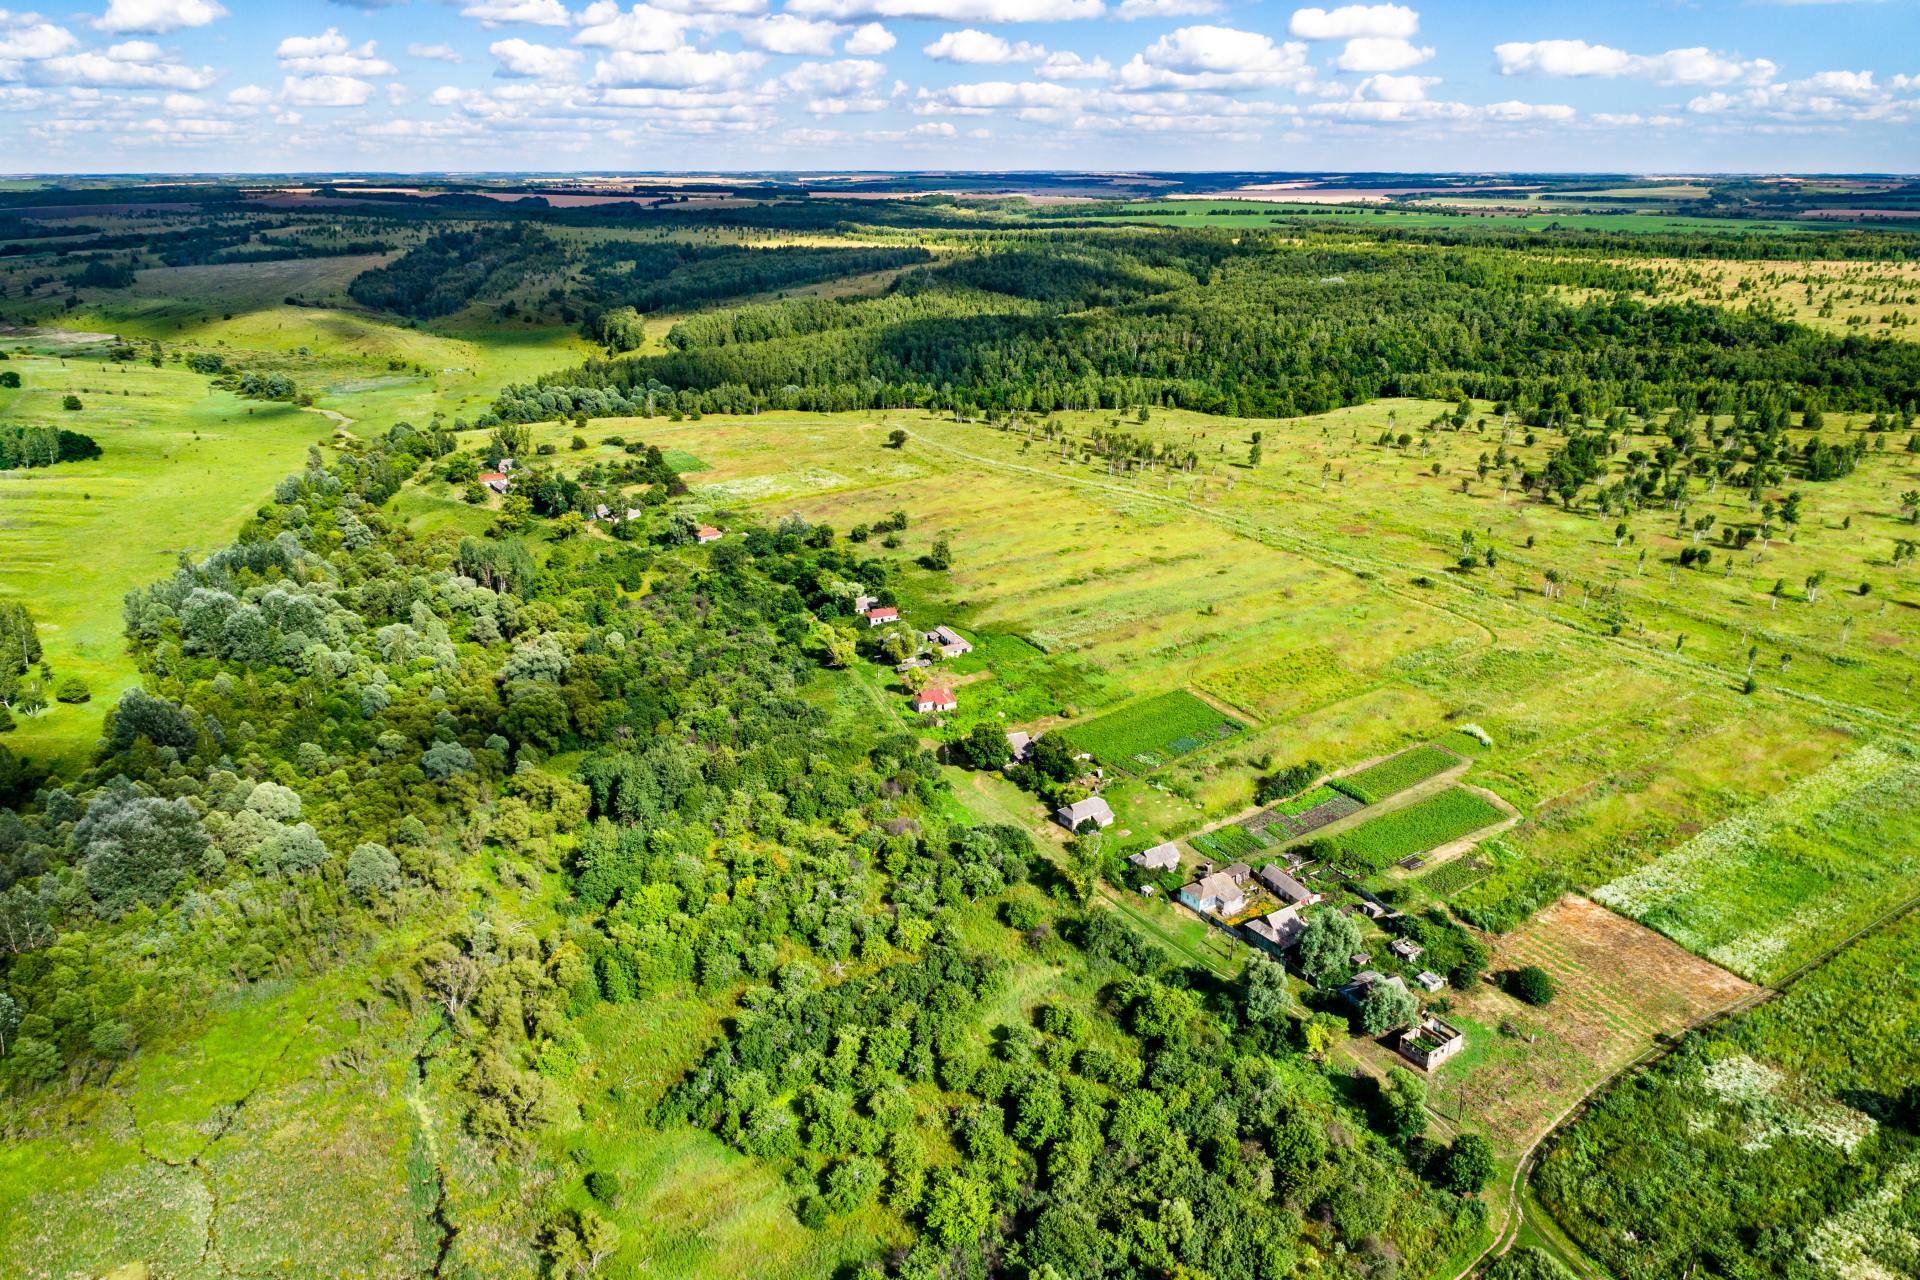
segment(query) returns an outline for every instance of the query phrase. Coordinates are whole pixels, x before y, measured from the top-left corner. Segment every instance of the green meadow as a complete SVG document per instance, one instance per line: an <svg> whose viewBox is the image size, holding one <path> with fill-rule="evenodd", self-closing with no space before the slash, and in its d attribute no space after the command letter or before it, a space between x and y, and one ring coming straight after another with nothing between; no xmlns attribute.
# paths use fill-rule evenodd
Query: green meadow
<svg viewBox="0 0 1920 1280"><path fill-rule="evenodd" d="M17 354L5 366L22 374L22 390L0 393L0 423L60 426L92 435L104 451L100 459L0 474L0 593L29 605L56 678L78 674L93 691L91 704L56 704L9 735L9 747L73 764L91 747L106 709L137 675L125 652L119 601L126 591L167 574L180 554L203 556L225 543L280 478L303 465L308 448L332 434L325 419L290 405L254 403L209 388L207 379L180 368L105 363L97 343L63 357ZM60 407L66 394L79 395L83 409L72 413Z"/></svg>
<svg viewBox="0 0 1920 1280"><path fill-rule="evenodd" d="M10 747L71 769L89 752L107 707L136 677L123 652L119 601L127 590L165 575L180 554L203 555L225 543L281 477L301 468L311 445L340 445L334 428L345 418L349 433L378 432L401 420L425 426L439 416L447 422L483 414L499 387L577 359L586 349L574 332L548 324L495 324L483 315L455 315L430 332L354 306L343 292L353 276L385 259L351 257L146 269L126 291L86 291L77 310L45 316L48 328L19 328L0 337L24 383L19 391L0 390L0 423L61 426L93 435L104 451L99 460L0 474L0 593L24 600L35 615L56 680L71 673L87 680L95 698L80 707L55 704L8 736ZM183 351L209 351L244 369L287 374L330 417L291 404L242 400L176 362ZM158 369L144 361L108 362L106 334L162 343L170 358ZM477 532L486 517L429 502L443 522ZM82 411L61 408L67 393L81 397Z"/></svg>

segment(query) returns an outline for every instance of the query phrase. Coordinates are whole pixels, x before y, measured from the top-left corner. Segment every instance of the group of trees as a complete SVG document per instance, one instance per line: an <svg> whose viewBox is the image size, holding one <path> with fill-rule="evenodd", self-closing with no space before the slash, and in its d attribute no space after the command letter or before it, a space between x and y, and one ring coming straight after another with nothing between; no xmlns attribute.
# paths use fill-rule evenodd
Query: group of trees
<svg viewBox="0 0 1920 1280"><path fill-rule="evenodd" d="M1461 1142L1457 1156L1419 1141L1419 1124L1391 1134L1354 1127L1317 1072L1302 1071L1299 1015L1279 966L1255 964L1242 996L1222 1002L1105 912L1092 910L1031 932L1046 961L1089 968L1089 984L1106 993L1098 1004L1050 1000L1025 1019L980 1028L979 1010L1004 989L1001 965L968 957L956 936L938 930L922 956L847 983L820 985L816 971L788 966L750 990L735 1028L663 1102L664 1117L703 1123L747 1153L789 1162L802 1172L801 1220L826 1225L877 1200L919 1225L919 1241L890 1271L904 1277L967 1274L996 1260L1029 1275L1094 1276L1186 1272L1252 1279L1344 1257L1355 1274L1382 1274L1396 1258L1421 1267L1460 1247L1486 1220L1474 1198L1491 1172L1483 1138ZM958 1100L928 1107L928 1085Z"/></svg>
<svg viewBox="0 0 1920 1280"><path fill-rule="evenodd" d="M615 352L633 350L645 340L640 315L660 310L692 308L717 301L777 291L850 275L865 274L928 262L932 256L923 247L859 248L800 247L758 248L735 245L703 245L683 240L641 241L611 238L586 249L581 256L582 279L578 288L589 309L583 332Z"/></svg>
<svg viewBox="0 0 1920 1280"><path fill-rule="evenodd" d="M102 456L102 448L88 435L59 428L0 424L0 470L46 467L64 462L88 460Z"/></svg>

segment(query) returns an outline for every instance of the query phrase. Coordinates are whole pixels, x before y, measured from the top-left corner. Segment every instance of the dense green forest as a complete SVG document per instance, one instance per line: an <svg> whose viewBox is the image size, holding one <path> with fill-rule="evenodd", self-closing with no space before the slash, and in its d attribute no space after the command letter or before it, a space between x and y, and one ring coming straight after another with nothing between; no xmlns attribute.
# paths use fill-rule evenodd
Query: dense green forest
<svg viewBox="0 0 1920 1280"><path fill-rule="evenodd" d="M551 237L533 227L517 226L441 231L390 265L365 272L352 282L349 292L356 301L421 320L452 314L477 297L505 295L528 279L564 270L566 253Z"/></svg>
<svg viewBox="0 0 1920 1280"><path fill-rule="evenodd" d="M736 412L773 408L972 407L1014 413L1156 404L1247 416L1293 416L1393 395L1546 404L1561 396L1586 413L1604 415L1618 405L1782 401L1796 408L1911 411L1920 400L1920 349L1895 341L1830 337L1785 321L1688 303L1642 301L1633 294L1645 281L1636 268L1506 251L1194 232L1125 234L1022 238L903 275L884 298L779 303L676 328L669 354L590 363L502 393L495 410L508 420L640 412L673 392L676 408ZM1590 291L1584 302L1562 296L1567 288Z"/></svg>

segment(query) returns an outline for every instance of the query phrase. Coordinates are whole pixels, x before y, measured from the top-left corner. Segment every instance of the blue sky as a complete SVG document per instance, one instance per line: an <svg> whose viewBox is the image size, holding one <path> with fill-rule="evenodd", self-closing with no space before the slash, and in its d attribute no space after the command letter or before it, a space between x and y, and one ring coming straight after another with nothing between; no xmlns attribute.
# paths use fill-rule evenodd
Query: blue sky
<svg viewBox="0 0 1920 1280"><path fill-rule="evenodd" d="M19 172L379 170L864 169L943 168L1810 171L1920 170L1920 0L1761 3L1745 0L1350 5L1322 8L1244 0L277 0L93 0L79 7L0 10L0 169Z"/></svg>

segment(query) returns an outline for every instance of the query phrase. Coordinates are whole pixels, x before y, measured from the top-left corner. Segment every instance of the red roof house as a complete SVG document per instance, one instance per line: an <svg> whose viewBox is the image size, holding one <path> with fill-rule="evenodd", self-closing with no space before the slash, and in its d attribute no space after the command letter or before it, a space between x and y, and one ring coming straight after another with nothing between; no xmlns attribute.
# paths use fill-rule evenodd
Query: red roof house
<svg viewBox="0 0 1920 1280"><path fill-rule="evenodd" d="M957 709L957 699L951 690L943 688L926 688L915 694L914 707L919 714L927 714L951 711Z"/></svg>
<svg viewBox="0 0 1920 1280"><path fill-rule="evenodd" d="M706 544L717 541L724 537L723 531L711 526L702 526L697 530L696 537L698 544Z"/></svg>
<svg viewBox="0 0 1920 1280"><path fill-rule="evenodd" d="M900 615L897 606L879 606L866 611L865 615L871 627L877 627L892 622L897 621Z"/></svg>

